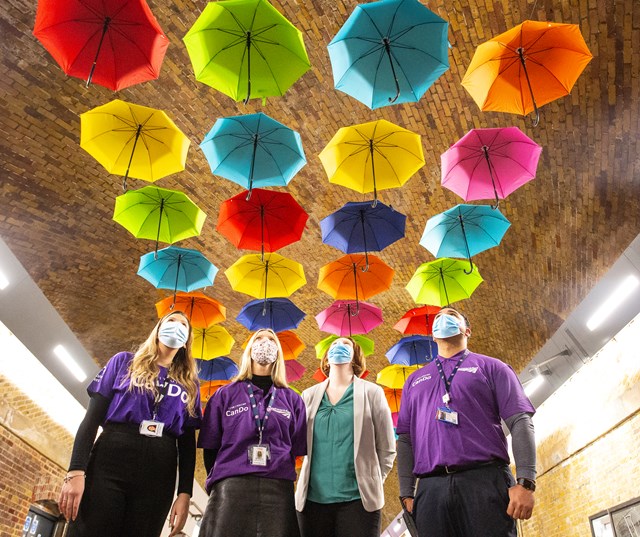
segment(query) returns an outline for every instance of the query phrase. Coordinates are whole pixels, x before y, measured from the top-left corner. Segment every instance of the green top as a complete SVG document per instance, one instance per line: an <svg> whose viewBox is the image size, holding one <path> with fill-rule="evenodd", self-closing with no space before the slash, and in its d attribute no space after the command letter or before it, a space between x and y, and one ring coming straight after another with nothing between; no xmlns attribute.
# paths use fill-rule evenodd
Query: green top
<svg viewBox="0 0 640 537"><path fill-rule="evenodd" d="M355 472L354 451L354 431L353 384L351 384L337 403L333 406L325 392L315 417L310 475L307 498L314 502L324 504L351 501L360 498Z"/></svg>

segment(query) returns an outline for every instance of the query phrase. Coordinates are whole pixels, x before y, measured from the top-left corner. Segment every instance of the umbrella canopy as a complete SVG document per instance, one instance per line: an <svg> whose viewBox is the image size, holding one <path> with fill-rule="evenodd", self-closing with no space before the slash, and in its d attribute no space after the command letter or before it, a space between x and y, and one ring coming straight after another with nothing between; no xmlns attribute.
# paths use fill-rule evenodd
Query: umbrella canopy
<svg viewBox="0 0 640 537"><path fill-rule="evenodd" d="M194 357L204 360L209 360L229 354L235 342L233 338L226 329L219 325L213 325L206 328L192 328L193 336L192 353ZM214 380L214 377L207 378L199 377L205 380ZM226 358L227 361L234 364L230 359ZM215 377L216 378L231 378L229 377Z"/></svg>
<svg viewBox="0 0 640 537"><path fill-rule="evenodd" d="M225 0L216 2L209 2L183 39L192 63L196 80L214 88L237 101L261 97L280 96L310 68L309 60L305 49L301 32L266 0Z"/></svg>
<svg viewBox="0 0 640 537"><path fill-rule="evenodd" d="M113 91L117 91L135 84L158 78L162 62L169 42L144 0L39 0L36 15L34 34L61 67L66 74L87 80L87 87L92 81Z"/></svg>
<svg viewBox="0 0 640 537"><path fill-rule="evenodd" d="M190 141L178 128L164 111L129 103L117 99L80 115L81 125L81 135L80 146L92 156L110 173L123 176L123 189L126 190L127 177L132 177L152 182L171 174L184 170Z"/></svg>
<svg viewBox="0 0 640 537"><path fill-rule="evenodd" d="M226 319L226 308L218 301L202 293L198 292L185 293L181 292L176 295L175 299L171 297L164 298L155 304L159 319L173 311L181 311L185 313L193 328L205 328L213 324L220 323Z"/></svg>
<svg viewBox="0 0 640 537"><path fill-rule="evenodd" d="M231 241L236 248L240 248L265 252L273 252L300 239L309 216L289 193L279 192L260 189L254 189L250 199L246 199L247 190L225 201L221 205L216 229Z"/></svg>
<svg viewBox="0 0 640 537"><path fill-rule="evenodd" d="M533 21L527 21L489 40L478 47L461 83L483 111L497 111L527 115L534 110L536 114L534 126L539 122L538 107L568 94L586 66L591 61L592 56L580 32L578 25Z"/></svg>
<svg viewBox="0 0 640 537"><path fill-rule="evenodd" d="M258 298L284 297L289 296L305 284L306 280L302 265L292 260L275 253L267 253L263 258L257 254L250 254L243 256L226 270L225 274L234 290Z"/></svg>
<svg viewBox="0 0 640 537"><path fill-rule="evenodd" d="M457 301L469 298L483 280L475 266L471 272L467 272L467 264L463 261L447 258L442 258L419 266L406 287L415 302L425 304L435 304L441 306L445 306Z"/></svg>
<svg viewBox="0 0 640 537"><path fill-rule="evenodd" d="M432 253L436 258L447 257L467 257L472 270L473 264L471 260L472 256L498 245L511 224L502 214L499 210L487 205L472 205L460 204L429 219L427 223L421 239L420 244Z"/></svg>
<svg viewBox="0 0 640 537"><path fill-rule="evenodd" d="M377 376L376 382L383 386L394 389L402 389L406 380L413 372L417 370L420 366L389 365L380 371Z"/></svg>
<svg viewBox="0 0 640 537"><path fill-rule="evenodd" d="M306 369L301 363L294 359L292 360L285 360L285 370L287 382L293 382L299 380L303 376Z"/></svg>
<svg viewBox="0 0 640 537"><path fill-rule="evenodd" d="M368 356L374 353L374 341L371 339L362 335L352 335L351 337L362 349L364 356ZM336 340L339 336L333 334L318 342L315 346L316 358L322 359L332 342Z"/></svg>
<svg viewBox="0 0 640 537"><path fill-rule="evenodd" d="M398 389L388 388L384 388L385 397L388 403L390 409L393 414L399 412L401 401L402 393L402 389Z"/></svg>
<svg viewBox="0 0 640 537"><path fill-rule="evenodd" d="M391 364L403 365L407 366L420 365L430 362L437 356L438 352L437 346L431 336L415 335L404 337L390 348L385 355Z"/></svg>
<svg viewBox="0 0 640 537"><path fill-rule="evenodd" d="M218 119L211 130L200 145L213 173L249 189L248 199L254 186L286 186L306 163L300 135L291 129L262 113L258 113Z"/></svg>
<svg viewBox="0 0 640 537"><path fill-rule="evenodd" d="M365 334L382 324L383 320L382 315L382 310L375 305L364 302L357 304L353 301L338 300L315 316L320 330L341 336L350 336L354 334Z"/></svg>
<svg viewBox="0 0 640 537"><path fill-rule="evenodd" d="M384 120L372 122L341 128L322 151L319 156L330 182L344 186L361 193L374 192L374 206L377 202L377 190L400 187L425 164L422 146L419 135Z"/></svg>
<svg viewBox="0 0 640 537"><path fill-rule="evenodd" d="M211 397L223 386L228 384L232 381L224 380L214 380L212 381L206 381L200 382L200 392L201 404L203 408Z"/></svg>
<svg viewBox="0 0 640 537"><path fill-rule="evenodd" d="M306 346L302 340L293 332L289 330L285 330L277 333L277 336L281 344L285 360L290 360L295 359L299 356ZM242 348L245 349L252 336L251 335L242 343Z"/></svg>
<svg viewBox="0 0 640 537"><path fill-rule="evenodd" d="M319 383L324 381L327 377L324 373L321 368L318 368L314 373L312 376L312 379Z"/></svg>
<svg viewBox="0 0 640 537"><path fill-rule="evenodd" d="M408 310L403 316L393 327L393 328L406 335L414 334L431 335L434 318L439 312L441 308L436 306L430 306L428 305Z"/></svg>
<svg viewBox="0 0 640 537"><path fill-rule="evenodd" d="M447 35L448 23L428 9L417 0L381 0L376 2L358 5L328 46L332 67L335 87L360 101L372 109L393 104L419 101L430 86L449 68Z"/></svg>
<svg viewBox="0 0 640 537"><path fill-rule="evenodd" d="M441 155L442 185L460 196L466 201L495 198L497 208L498 202L535 177L538 163L542 148L516 127L501 128L472 129Z"/></svg>
<svg viewBox="0 0 640 537"><path fill-rule="evenodd" d="M262 299L255 300L245 304L235 319L248 329L254 331L267 328L277 332L297 328L307 314L302 311L292 302L285 298L267 298L266 301Z"/></svg>
<svg viewBox="0 0 640 537"><path fill-rule="evenodd" d="M211 382L228 382L232 378L237 375L239 371L238 367L234 361L227 357L222 356L220 357L208 360L196 359L196 365L199 379Z"/></svg>

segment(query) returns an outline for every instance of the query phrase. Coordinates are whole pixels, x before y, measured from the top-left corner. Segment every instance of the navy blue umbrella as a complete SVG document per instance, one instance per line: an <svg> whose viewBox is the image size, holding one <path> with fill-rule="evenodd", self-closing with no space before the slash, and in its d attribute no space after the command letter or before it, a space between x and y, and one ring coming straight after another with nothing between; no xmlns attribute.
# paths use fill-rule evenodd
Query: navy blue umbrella
<svg viewBox="0 0 640 537"><path fill-rule="evenodd" d="M306 315L292 302L288 299L284 298L267 298L266 300L262 299L253 300L245 305L236 318L243 326L252 331L267 328L277 332L294 329L299 325Z"/></svg>
<svg viewBox="0 0 640 537"><path fill-rule="evenodd" d="M221 380L229 380L238 374L238 367L234 361L227 357L220 357L210 360L195 359L196 363L199 379L204 381Z"/></svg>
<svg viewBox="0 0 640 537"><path fill-rule="evenodd" d="M391 364L397 365L410 366L425 364L433 360L437 355L437 346L430 336L416 335L412 335L403 338L390 348L385 355Z"/></svg>

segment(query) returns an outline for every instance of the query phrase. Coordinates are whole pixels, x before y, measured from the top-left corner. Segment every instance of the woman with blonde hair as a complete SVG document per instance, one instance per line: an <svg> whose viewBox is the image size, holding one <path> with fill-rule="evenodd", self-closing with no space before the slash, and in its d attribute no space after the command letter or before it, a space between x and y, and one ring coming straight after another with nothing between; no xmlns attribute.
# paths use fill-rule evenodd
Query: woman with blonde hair
<svg viewBox="0 0 640 537"><path fill-rule="evenodd" d="M87 388L90 398L89 407L75 439L70 466L61 491L59 502L62 513L71 522L67 537L159 537L170 509L171 536L179 534L185 524L192 490L195 462L195 429L199 427L201 418L199 388L195 363L191 353L192 334L189 321L184 313L175 311L161 318L136 353L122 352L112 357ZM171 506L176 482L176 468L179 474L177 497ZM103 432L96 441L98 426L103 426Z"/></svg>
<svg viewBox="0 0 640 537"><path fill-rule="evenodd" d="M366 367L362 349L352 338L341 337L333 341L322 360L321 367L328 379L306 390L301 394L306 406L308 423L307 444L308 448L299 477L296 493L296 507L302 537L379 537L381 524L381 510L384 504L383 484L395 460L395 439L391 414L381 387L360 378Z"/></svg>
<svg viewBox="0 0 640 537"><path fill-rule="evenodd" d="M252 334L243 354L238 375L231 384L224 386L215 393L206 406L198 446L204 449L204 461L207 472L206 489L210 496L201 525L200 533L201 537L253 537L260 535L271 537L295 537L299 536L294 503L295 457L306 454L306 421L304 405L300 396L287 386L283 353L277 336L272 330L264 329Z"/></svg>

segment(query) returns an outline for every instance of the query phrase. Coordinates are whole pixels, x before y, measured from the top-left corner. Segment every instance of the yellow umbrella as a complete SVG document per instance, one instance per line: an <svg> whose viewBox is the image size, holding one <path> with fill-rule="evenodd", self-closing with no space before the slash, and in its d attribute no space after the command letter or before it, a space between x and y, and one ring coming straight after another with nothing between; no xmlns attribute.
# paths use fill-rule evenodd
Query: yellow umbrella
<svg viewBox="0 0 640 537"><path fill-rule="evenodd" d="M421 366L412 366L390 365L380 371L377 376L376 382L381 385L394 389L402 389L407 378Z"/></svg>
<svg viewBox="0 0 640 537"><path fill-rule="evenodd" d="M256 298L287 297L306 283L304 272L302 265L292 260L275 253L265 253L263 260L261 254L249 254L242 257L224 272L227 277L233 290L247 294Z"/></svg>
<svg viewBox="0 0 640 537"><path fill-rule="evenodd" d="M80 115L81 123L81 147L94 157L110 173L124 176L123 189L126 190L126 183L129 176L151 182L171 174L184 170L190 141L163 111L129 103L117 99Z"/></svg>
<svg viewBox="0 0 640 537"><path fill-rule="evenodd" d="M228 355L235 342L233 338L226 329L218 325L213 325L206 328L193 328L193 332L192 355L196 358L207 360L221 356Z"/></svg>
<svg viewBox="0 0 640 537"><path fill-rule="evenodd" d="M400 187L425 164L422 146L419 135L384 120L377 121L341 128L322 151L319 156L331 183L339 184L361 193L374 192L374 207L377 203L377 190Z"/></svg>

